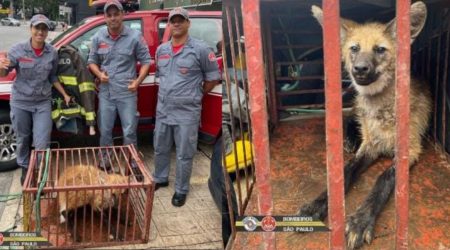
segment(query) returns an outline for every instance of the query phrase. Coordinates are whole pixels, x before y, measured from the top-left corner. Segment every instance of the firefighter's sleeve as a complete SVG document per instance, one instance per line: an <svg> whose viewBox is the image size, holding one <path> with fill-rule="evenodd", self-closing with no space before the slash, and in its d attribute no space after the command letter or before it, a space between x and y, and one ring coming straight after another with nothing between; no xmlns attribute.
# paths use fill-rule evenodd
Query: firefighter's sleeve
<svg viewBox="0 0 450 250"><path fill-rule="evenodd" d="M85 113L82 115L85 117L86 125L91 126L95 125L95 87L92 76L86 65L79 55L80 54L76 54L75 59L75 65L77 66L76 75L81 99L80 101Z"/></svg>
<svg viewBox="0 0 450 250"><path fill-rule="evenodd" d="M141 65L149 65L151 61L151 59L147 43L146 44L145 38L141 35L137 44L136 53L137 58Z"/></svg>
<svg viewBox="0 0 450 250"><path fill-rule="evenodd" d="M92 38L91 48L89 52L87 63L88 64L95 64L99 65L99 60L97 52L98 50L98 40L97 35L94 35L93 40Z"/></svg>
<svg viewBox="0 0 450 250"><path fill-rule="evenodd" d="M216 57L214 53L209 47L205 46L200 46L200 62L203 75L205 81L209 81L220 80L220 75L217 62L216 61Z"/></svg>

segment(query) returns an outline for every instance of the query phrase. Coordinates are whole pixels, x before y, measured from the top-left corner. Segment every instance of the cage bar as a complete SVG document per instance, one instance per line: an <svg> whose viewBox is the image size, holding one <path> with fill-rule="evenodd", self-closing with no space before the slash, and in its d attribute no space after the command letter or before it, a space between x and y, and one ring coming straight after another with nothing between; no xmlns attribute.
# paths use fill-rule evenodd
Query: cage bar
<svg viewBox="0 0 450 250"><path fill-rule="evenodd" d="M410 81L410 58L411 48L409 43L405 46L400 45L406 41L410 41L410 10L411 0L397 0L397 11L396 15L397 25L397 33L396 37L397 41L396 82L396 132L397 136L396 141L396 175L395 200L397 221L396 222L396 249L408 249L408 225L409 203L409 134L410 108L409 95L410 91L409 87Z"/></svg>
<svg viewBox="0 0 450 250"><path fill-rule="evenodd" d="M62 149L49 149L48 178L42 191L42 196L41 200L35 200L39 184L45 174L45 157L46 151L33 151L30 160L30 164L24 187L24 230L28 232L36 231L36 220L42 221L41 228L43 236L49 240L53 248L78 248L147 243L149 239L151 217L154 189L153 180L144 165L133 145L121 146ZM81 168L90 167L91 171L86 171L86 175L73 175L67 179L58 180L67 171L75 167ZM65 204L68 209L65 214L65 222L61 224L58 201L65 194ZM41 213L37 215L34 209L37 204L42 205ZM112 174L118 175L114 181L107 181ZM105 209L92 207L93 203L104 207ZM99 198L99 203L92 202Z"/></svg>
<svg viewBox="0 0 450 250"><path fill-rule="evenodd" d="M241 2L242 12L247 14L243 16L243 24L245 36L246 61L247 65L252 66L247 68L248 72L250 111L253 133L253 144L254 142L256 176L258 189L258 212L262 215L271 215L273 207L272 194L272 189L270 181L270 158L269 143L267 102L264 72L262 50L263 52L262 41L262 36L260 10L260 0L250 0ZM272 232L263 233L264 243L265 249L275 249L275 234Z"/></svg>
<svg viewBox="0 0 450 250"><path fill-rule="evenodd" d="M325 80L326 130L327 172L328 194L328 202L329 226L331 230L329 243L330 249L345 249L345 244L344 227L345 223L344 182L344 176L343 167L344 163L343 154L343 137L341 79L340 35L340 1L327 0L323 0L323 39Z"/></svg>

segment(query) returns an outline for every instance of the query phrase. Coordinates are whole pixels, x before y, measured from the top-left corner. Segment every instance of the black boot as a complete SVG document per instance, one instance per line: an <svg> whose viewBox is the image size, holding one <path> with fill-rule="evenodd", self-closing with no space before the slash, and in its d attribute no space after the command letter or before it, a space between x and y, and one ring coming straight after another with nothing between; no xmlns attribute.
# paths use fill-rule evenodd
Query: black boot
<svg viewBox="0 0 450 250"><path fill-rule="evenodd" d="M175 192L172 198L172 205L178 207L180 207L184 205L186 201L187 194L183 194Z"/></svg>

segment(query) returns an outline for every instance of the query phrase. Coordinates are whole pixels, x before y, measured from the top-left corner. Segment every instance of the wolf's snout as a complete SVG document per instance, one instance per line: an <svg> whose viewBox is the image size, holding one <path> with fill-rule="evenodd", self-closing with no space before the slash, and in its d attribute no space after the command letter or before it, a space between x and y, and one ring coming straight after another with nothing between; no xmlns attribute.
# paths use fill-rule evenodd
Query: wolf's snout
<svg viewBox="0 0 450 250"><path fill-rule="evenodd" d="M354 65L352 70L354 75L362 75L360 76L367 75L370 71L370 65L366 63L362 62Z"/></svg>
<svg viewBox="0 0 450 250"><path fill-rule="evenodd" d="M373 65L365 60L361 60L356 62L355 63L351 69L353 77L357 85L368 85L377 80L378 75L374 72L374 68Z"/></svg>

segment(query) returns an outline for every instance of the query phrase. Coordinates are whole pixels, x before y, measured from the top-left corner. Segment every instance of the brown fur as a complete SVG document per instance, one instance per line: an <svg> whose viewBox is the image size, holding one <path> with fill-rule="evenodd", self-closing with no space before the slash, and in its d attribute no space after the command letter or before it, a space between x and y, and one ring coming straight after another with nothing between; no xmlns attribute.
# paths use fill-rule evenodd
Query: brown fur
<svg viewBox="0 0 450 250"><path fill-rule="evenodd" d="M393 156L396 135L395 126L395 70L396 56L395 25L394 20L387 24L375 23L358 24L348 20L343 20L341 52L346 70L349 74L358 93L355 104L357 118L361 126L362 142L357 154L368 153L376 157L382 154ZM422 150L421 140L427 129L431 111L431 97L427 84L412 78L410 88L410 105L411 110L410 133L410 163L416 162ZM381 45L387 49L382 58L375 58L375 71L380 74L377 81L367 86L358 85L351 73L353 65L350 47L356 44L360 45L360 53L369 53L374 54L373 47ZM425 19L427 13L423 14L424 3L419 2L411 6L411 23L419 22L418 27L411 29L413 41L423 27L424 22L416 20L421 18Z"/></svg>
<svg viewBox="0 0 450 250"><path fill-rule="evenodd" d="M116 197L125 192L125 189L104 189L102 198L102 190L90 191L86 191L86 196L84 191L76 191L60 192L58 200L59 208L59 213L71 211L88 204L95 210L100 211L116 205L114 196ZM72 186L77 186L100 185L124 184L128 183L129 179L128 177L117 174L108 174L101 170L93 166L85 165L76 165L78 166L69 167L59 176L57 186L61 186L65 187ZM61 223L66 220L61 216Z"/></svg>
<svg viewBox="0 0 450 250"><path fill-rule="evenodd" d="M352 81L353 87L358 91L354 106L362 137L362 142L354 158L345 165L345 191L347 192L351 183L381 155L395 156L396 127L395 102L396 41L396 24L395 19L386 24L376 23L358 24L349 20L341 19L341 52L345 67ZM347 246L349 249L360 248L365 241L370 244L374 237L374 228L375 220L388 200L395 185L395 162L392 167L383 172L377 180L370 194L354 214L348 217L346 225ZM410 86L410 130L409 161L411 165L417 161L422 150L421 140L426 131L430 117L432 104L429 90L426 85L412 78ZM424 26L427 13L425 3L416 1L411 7L411 44L418 35ZM327 192L325 191L311 203L302 207L299 213L303 216L311 216L315 218L324 219L327 214ZM322 24L323 18L322 10L314 5L312 11L315 18Z"/></svg>

